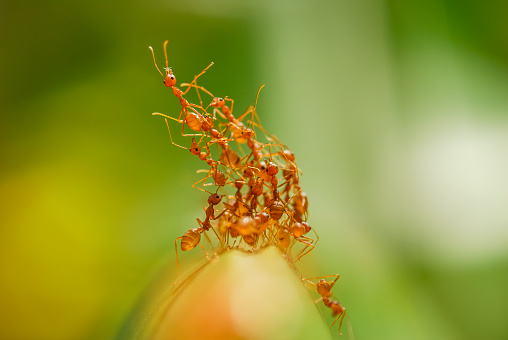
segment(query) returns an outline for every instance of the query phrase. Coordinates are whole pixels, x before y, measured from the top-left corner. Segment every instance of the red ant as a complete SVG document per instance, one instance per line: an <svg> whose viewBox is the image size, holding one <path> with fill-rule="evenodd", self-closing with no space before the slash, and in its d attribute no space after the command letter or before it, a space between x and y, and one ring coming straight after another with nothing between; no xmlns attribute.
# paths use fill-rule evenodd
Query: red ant
<svg viewBox="0 0 508 340"><path fill-rule="evenodd" d="M339 322L338 334L342 336L340 332L344 318L346 314L346 308L342 306L338 300L332 301L332 294L331 290L341 275L337 274L336 275L332 275L306 279L306 281L316 286L317 293L321 296L316 302L322 301L326 307L331 309L333 317L337 317L330 327L331 328L338 320ZM335 277L334 281L327 281L323 278L327 278L329 277ZM320 279L316 284L310 280Z"/></svg>
<svg viewBox="0 0 508 340"><path fill-rule="evenodd" d="M228 128L231 127L235 141L243 143L247 140L249 140L255 136L255 131L251 128L246 128L242 121L244 117L251 113L251 120L249 121L249 125L253 125L252 116L254 115L260 90L265 86L263 84L259 89L256 98L256 103L254 107L251 106L246 112L236 119L232 113L233 110L234 100L227 97L216 97L210 92L203 87L193 83L189 84L182 84L182 86L195 87L197 90L201 90L209 95L213 98L209 106L214 107L213 113L215 118L216 114L229 121ZM231 109L226 105L226 101L231 101Z"/></svg>
<svg viewBox="0 0 508 340"><path fill-rule="evenodd" d="M244 203L244 198L241 192L241 190L245 184L245 180L235 180L234 183L235 188L237 189L233 200L227 203L224 203L224 206L234 215L239 217L243 216L248 213L248 207L246 203Z"/></svg>
<svg viewBox="0 0 508 340"><path fill-rule="evenodd" d="M199 244L208 258L208 254L200 242L201 234L206 230L202 227L198 227L200 228L195 228L187 230L184 235L175 239L175 251L177 264L178 280L172 285L175 286L179 283L180 279L179 261L178 256L178 252L177 241L181 238L181 251L187 251L193 249Z"/></svg>
<svg viewBox="0 0 508 340"><path fill-rule="evenodd" d="M199 244L205 252L208 258L207 252L200 243L201 238L201 234L210 229L212 229L216 235L219 240L221 240L210 223L210 219L214 220L220 217L222 213L216 217L214 216L215 212L213 207L221 202L223 195L219 195L216 193L210 193L208 200L209 206L206 210L206 216L204 221L197 219L200 227L191 229L185 232L184 235L175 239L175 250L177 263L178 279L173 285L177 285L180 280L180 276L179 263L177 241L181 238L181 251L187 251L193 249ZM205 236L210 244L212 243L205 232Z"/></svg>
<svg viewBox="0 0 508 340"><path fill-rule="evenodd" d="M198 132L203 130L202 129L203 122L206 120L204 116L195 109L196 108L206 111L201 106L187 102L188 101L182 97L189 91L190 87L183 91L176 86L176 78L168 64L167 49L168 39L164 43L164 51L166 64L165 71L165 76L157 66L153 49L150 45L149 48L152 53L154 63L156 68L164 79L164 84L172 89L174 95L179 99L182 108L178 119L159 113L154 113L154 115L160 115L174 120L182 124L182 136L187 136L183 133L185 124L186 124L193 130ZM213 62L204 69L201 73L194 77L194 79L191 84L195 83L199 77L205 73L213 64ZM181 120L182 114L184 115L183 120ZM189 109L194 111L190 113ZM172 144L176 144L172 140Z"/></svg>
<svg viewBox="0 0 508 340"><path fill-rule="evenodd" d="M248 197L251 197L250 207L253 213L254 212L255 212L257 208L258 202L258 196L259 196L263 194L263 185L264 181L262 178L258 178L250 187L249 194L248 192Z"/></svg>
<svg viewBox="0 0 508 340"><path fill-rule="evenodd" d="M301 243L305 245L296 258L293 262L294 263L301 259L304 256L310 253L314 248L316 244L319 240L319 237L314 229L310 227L310 225L306 222L291 221L292 222L289 228L289 233L293 236L296 241ZM311 237L303 236L307 234L312 230L315 234L318 240L314 241ZM305 250L310 247L308 251Z"/></svg>

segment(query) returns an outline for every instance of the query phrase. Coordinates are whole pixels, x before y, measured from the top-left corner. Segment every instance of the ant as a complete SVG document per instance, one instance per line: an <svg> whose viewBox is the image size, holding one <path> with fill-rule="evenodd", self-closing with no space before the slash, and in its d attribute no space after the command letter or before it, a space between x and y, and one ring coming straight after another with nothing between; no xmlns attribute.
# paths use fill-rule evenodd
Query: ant
<svg viewBox="0 0 508 340"><path fill-rule="evenodd" d="M195 82L190 84L182 84L182 86L194 87L198 90L201 90L209 95L213 98L209 106L214 107L213 113L214 117L218 114L222 119L228 119L227 128L231 127L233 134L233 138L239 143L244 143L256 136L254 131L251 127L246 128L242 121L250 112L251 118L249 122L249 126L255 126L252 117L254 115L260 91L266 85L262 85L259 89L256 98L255 107L251 106L246 112L236 119L232 113L233 110L234 100L227 97L217 97L203 87L197 85ZM226 101L231 102L231 108L226 105Z"/></svg>
<svg viewBox="0 0 508 340"><path fill-rule="evenodd" d="M293 263L297 262L299 260L304 256L310 253L314 248L316 244L319 240L319 237L313 228L311 228L309 224L305 222L292 221L292 222L289 228L289 232L291 236L293 236L296 241L301 243L305 245L298 255L296 259ZM318 240L314 241L311 237L303 236L307 234L312 230L315 234ZM310 247L308 251L305 250Z"/></svg>
<svg viewBox="0 0 508 340"><path fill-rule="evenodd" d="M272 176L272 185L273 185L272 192L273 196L270 202L265 204L265 209L269 209L268 210L272 219L278 221L282 216L285 212L289 216L291 213L285 208L297 194L301 192L301 189L292 197L287 200L285 204L283 202L280 198L278 193L277 186L273 184L274 183L276 184L277 178L276 180L275 175ZM273 169L272 174L274 170ZM268 166L267 169L268 171Z"/></svg>
<svg viewBox="0 0 508 340"><path fill-rule="evenodd" d="M214 220L220 217L222 213L216 217L214 216L215 212L213 207L221 202L223 195L219 195L216 193L210 193L208 200L209 206L206 210L206 216L204 221L197 219L198 223L201 227L187 230L184 235L175 239L175 250L177 263L178 279L173 285L174 287L178 284L180 280L180 276L179 263L177 241L181 238L181 251L188 251L195 248L199 244L204 251L208 258L208 254L200 242L201 238L201 234L211 229L213 230L219 240L221 240L210 223L210 219ZM206 233L205 236L211 245L211 242Z"/></svg>
<svg viewBox="0 0 508 340"><path fill-rule="evenodd" d="M184 129L186 123L189 127L189 128L197 132L202 131L203 122L206 121L204 116L195 109L197 108L207 112L199 105L190 103L182 97L189 91L190 87L183 91L178 87L176 85L176 78L168 64L167 49L168 39L164 43L164 51L166 64L165 71L165 76L160 70L156 62L153 48L149 45L149 49L151 50L155 67L164 79L163 83L172 89L173 93L179 100L182 108L178 119L159 113L154 113L154 115L160 115L166 118L172 119L182 124L182 135L185 136ZM199 77L205 73L213 64L213 61L201 73L194 77L194 79L191 84L195 83ZM172 140L172 144L176 144ZM183 113L183 120L181 119Z"/></svg>
<svg viewBox="0 0 508 340"><path fill-rule="evenodd" d="M234 182L228 182L228 180L232 175L233 170L226 165L219 161L215 161L207 158L207 163L211 168L208 170L204 169L196 171L198 173L207 172L204 178L199 180L192 185L193 188L206 192L207 191L197 186L200 183L202 183L202 186L207 186L214 185L218 187L223 187L227 184L230 184ZM226 174L223 171L219 170L219 165L230 169L226 178ZM214 183L205 183L209 177L212 177Z"/></svg>
<svg viewBox="0 0 508 340"><path fill-rule="evenodd" d="M332 301L332 294L331 290L334 286L340 277L340 274L332 275L318 277L314 278L306 279L306 281L316 286L317 293L321 296L316 302L322 301L326 307L331 309L333 317L337 317L330 327L331 328L338 320L339 322L338 334L342 336L340 332L344 318L346 314L346 308L342 306L338 300ZM324 279L329 277L335 277L334 281L327 281ZM320 279L316 284L310 280Z"/></svg>
<svg viewBox="0 0 508 340"><path fill-rule="evenodd" d="M245 181L239 179L234 181L234 185L237 190L236 191L234 196L234 200L233 200L228 203L224 203L224 206L232 213L236 216L240 216L240 217L248 213L248 207L246 203L244 202L244 198L241 192L241 190L245 184Z"/></svg>
<svg viewBox="0 0 508 340"><path fill-rule="evenodd" d="M202 248L208 258L208 255L204 247L200 244L201 234L206 230L202 227L198 227L200 228L195 228L187 230L184 235L175 239L175 251L177 264L178 280L172 285L175 286L179 283L180 279L180 274L179 263L178 252L177 241L181 238L181 251L187 251L193 249L198 245Z"/></svg>
<svg viewBox="0 0 508 340"><path fill-rule="evenodd" d="M247 195L248 199L249 197L251 198L250 207L253 212L255 212L259 203L258 202L258 196L262 195L263 193L263 185L264 181L262 178L258 178L254 183L250 185L250 189Z"/></svg>

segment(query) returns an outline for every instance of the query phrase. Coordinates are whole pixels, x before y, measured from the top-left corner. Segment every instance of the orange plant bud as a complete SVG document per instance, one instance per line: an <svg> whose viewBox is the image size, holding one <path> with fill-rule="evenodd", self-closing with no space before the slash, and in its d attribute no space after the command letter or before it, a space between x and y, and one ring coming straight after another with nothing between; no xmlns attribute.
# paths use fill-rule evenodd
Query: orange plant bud
<svg viewBox="0 0 508 340"><path fill-rule="evenodd" d="M270 247L257 254L249 254L235 250L229 251L214 259L196 271L162 299L158 298L159 303L149 315L145 323L138 331L138 340L189 339L240 339L244 340L257 339L331 339L330 333L305 285L277 248ZM167 282L166 286L171 287L173 282Z"/></svg>

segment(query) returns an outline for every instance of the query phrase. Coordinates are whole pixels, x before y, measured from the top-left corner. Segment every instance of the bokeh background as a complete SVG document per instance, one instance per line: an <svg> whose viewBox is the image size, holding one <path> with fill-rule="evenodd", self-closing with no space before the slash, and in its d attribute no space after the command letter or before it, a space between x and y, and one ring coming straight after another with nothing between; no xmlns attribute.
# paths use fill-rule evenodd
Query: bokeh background
<svg viewBox="0 0 508 340"><path fill-rule="evenodd" d="M265 127L292 148L304 173L301 181L310 201L310 222L321 238L312 256L302 261L308 276L341 273L335 292L347 309L356 339L508 339L508 20L508 3L493 1L315 1L90 1L0 1L0 339L115 339L161 270L175 270L173 239L193 226L207 199L189 185L198 179L199 161L170 144L164 121L150 115L154 110L173 115L179 111L177 99L168 93L152 63L148 45L153 45L162 64L162 41L169 39L169 59L179 82L189 81L211 61L216 63L199 82L218 95L234 97L236 113L253 104L258 87L265 83L257 108ZM193 267L192 254L185 254L182 266Z"/></svg>

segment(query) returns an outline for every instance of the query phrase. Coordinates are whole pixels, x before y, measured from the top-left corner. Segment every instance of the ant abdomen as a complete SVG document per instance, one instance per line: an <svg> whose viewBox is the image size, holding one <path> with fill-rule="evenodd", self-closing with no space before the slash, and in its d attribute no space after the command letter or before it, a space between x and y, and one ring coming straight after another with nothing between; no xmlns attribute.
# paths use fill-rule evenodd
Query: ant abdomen
<svg viewBox="0 0 508 340"><path fill-rule="evenodd" d="M279 244L282 248L287 249L289 245L290 237L288 230L284 229L280 229L277 235L277 239Z"/></svg>
<svg viewBox="0 0 508 340"><path fill-rule="evenodd" d="M195 131L201 131L202 125L202 121L200 116L195 113L191 112L188 112L185 117L185 120L190 129L194 130Z"/></svg>
<svg viewBox="0 0 508 340"><path fill-rule="evenodd" d="M275 220L279 220L282 216L284 212L285 208L284 204L279 200L276 200L272 202L272 203L269 207L270 214L271 218Z"/></svg>
<svg viewBox="0 0 508 340"><path fill-rule="evenodd" d="M190 250L194 248L199 244L201 236L201 232L200 228L195 228L187 231L186 231L182 237L181 242L181 247L182 251L186 251Z"/></svg>
<svg viewBox="0 0 508 340"><path fill-rule="evenodd" d="M303 224L299 222L297 222L293 224L290 229L291 234L295 237L300 237L305 234L305 228Z"/></svg>

